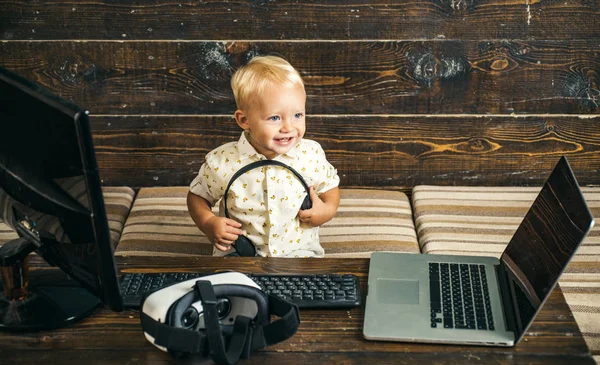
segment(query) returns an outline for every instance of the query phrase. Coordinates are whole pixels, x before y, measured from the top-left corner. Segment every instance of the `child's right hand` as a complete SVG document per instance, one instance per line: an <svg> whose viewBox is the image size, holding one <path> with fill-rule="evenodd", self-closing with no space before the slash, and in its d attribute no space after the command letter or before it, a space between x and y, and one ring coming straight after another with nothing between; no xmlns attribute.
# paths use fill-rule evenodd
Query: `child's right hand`
<svg viewBox="0 0 600 365"><path fill-rule="evenodd" d="M206 234L212 244L220 251L228 251L233 247L231 246L243 232L241 229L242 225L238 222L229 218L214 216L207 221L206 223L208 227Z"/></svg>

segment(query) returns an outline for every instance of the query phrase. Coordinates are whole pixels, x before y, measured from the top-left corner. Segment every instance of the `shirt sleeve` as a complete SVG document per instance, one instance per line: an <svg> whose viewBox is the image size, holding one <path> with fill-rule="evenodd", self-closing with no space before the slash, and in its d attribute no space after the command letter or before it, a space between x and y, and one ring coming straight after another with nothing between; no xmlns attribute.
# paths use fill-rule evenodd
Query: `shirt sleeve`
<svg viewBox="0 0 600 365"><path fill-rule="evenodd" d="M325 153L321 146L317 143L317 161L318 161L316 165L319 170L319 181L314 187L318 195L339 186L340 179L337 173L337 169L326 159Z"/></svg>
<svg viewBox="0 0 600 365"><path fill-rule="evenodd" d="M213 206L222 196L223 192L221 188L222 184L219 177L216 172L217 167L214 165L208 157L202 165L197 176L195 178L190 184L190 192L203 198L209 202Z"/></svg>

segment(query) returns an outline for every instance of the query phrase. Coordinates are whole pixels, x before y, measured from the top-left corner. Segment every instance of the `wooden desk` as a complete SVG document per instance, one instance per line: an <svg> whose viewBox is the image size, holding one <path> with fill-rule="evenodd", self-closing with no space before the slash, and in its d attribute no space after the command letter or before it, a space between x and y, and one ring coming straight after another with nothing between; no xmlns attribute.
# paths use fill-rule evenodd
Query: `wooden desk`
<svg viewBox="0 0 600 365"><path fill-rule="evenodd" d="M363 339L362 329L369 259L265 259L243 258L174 258L129 257L116 259L121 272L182 271L212 272L216 270L233 270L256 273L266 272L275 273L312 273L325 272L352 273L360 276L363 298L362 306L351 310L301 310L301 325L298 332L289 340L254 353L249 359L240 360L239 364L411 364L583 364L595 364L559 288L554 291L522 341L514 348L438 345L367 341ZM138 312L129 310L119 314L101 308L96 314L68 328L38 333L0 333L0 364L182 364L202 363L200 359L193 357L178 361L153 347L142 334Z"/></svg>

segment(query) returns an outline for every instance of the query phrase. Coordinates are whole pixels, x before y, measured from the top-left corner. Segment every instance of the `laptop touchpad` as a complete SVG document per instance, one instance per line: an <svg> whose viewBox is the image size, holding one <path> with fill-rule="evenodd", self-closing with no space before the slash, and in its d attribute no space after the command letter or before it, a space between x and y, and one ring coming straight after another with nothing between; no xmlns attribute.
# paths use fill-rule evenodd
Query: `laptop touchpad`
<svg viewBox="0 0 600 365"><path fill-rule="evenodd" d="M379 301L383 303L398 304L419 304L419 280L403 280L397 279L379 278L377 281L377 296Z"/></svg>

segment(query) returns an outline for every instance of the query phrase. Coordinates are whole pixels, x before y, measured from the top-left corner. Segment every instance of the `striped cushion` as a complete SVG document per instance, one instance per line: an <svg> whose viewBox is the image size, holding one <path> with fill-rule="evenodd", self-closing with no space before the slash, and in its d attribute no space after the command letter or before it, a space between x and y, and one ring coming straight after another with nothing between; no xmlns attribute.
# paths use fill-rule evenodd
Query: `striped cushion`
<svg viewBox="0 0 600 365"><path fill-rule="evenodd" d="M18 236L15 231L6 224L0 219L0 244L2 244L11 240L18 238Z"/></svg>
<svg viewBox="0 0 600 365"><path fill-rule="evenodd" d="M370 257L371 252L380 251L390 251L416 253L420 253L413 221L410 203L406 195L402 192L381 190L341 189L341 198L339 207L335 217L320 228L320 241L325 251L327 257Z"/></svg>
<svg viewBox="0 0 600 365"><path fill-rule="evenodd" d="M420 247L423 253L477 255L487 255L499 257L519 225L541 188L517 187L453 187L417 186L413 189L412 200ZM597 224L591 231L567 268L560 281L560 286L593 355L600 356L600 224ZM583 187L582 191L594 217L600 217L600 187Z"/></svg>
<svg viewBox="0 0 600 365"><path fill-rule="evenodd" d="M126 220L130 212L135 196L134 190L128 187L102 187L106 214L110 231L112 249L115 250L121 237Z"/></svg>
<svg viewBox="0 0 600 365"><path fill-rule="evenodd" d="M111 244L114 250L119 241L125 222L134 199L135 193L131 188L127 187L102 187L104 201L110 232ZM0 220L0 245L12 239L18 238L18 235L6 224Z"/></svg>
<svg viewBox="0 0 600 365"><path fill-rule="evenodd" d="M325 250L327 257L368 257L372 251L388 251L419 252L409 201L404 193L391 191L342 189L340 206L336 217L322 227L320 231L321 243ZM186 203L188 187L158 187L156 188L143 188L139 191L124 229L116 254L121 255L179 256L183 255L212 255L212 247L207 238L195 225L189 215Z"/></svg>

